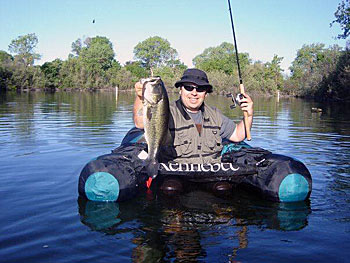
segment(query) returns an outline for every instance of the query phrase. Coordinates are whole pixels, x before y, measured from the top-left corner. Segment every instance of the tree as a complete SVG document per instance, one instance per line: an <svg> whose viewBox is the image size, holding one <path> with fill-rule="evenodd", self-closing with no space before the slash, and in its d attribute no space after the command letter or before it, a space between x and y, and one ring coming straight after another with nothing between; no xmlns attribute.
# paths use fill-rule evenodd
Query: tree
<svg viewBox="0 0 350 263"><path fill-rule="evenodd" d="M57 88L59 87L60 79L60 74L59 74L63 63L62 60L58 59L53 60L55 61L44 63L41 67L41 71L44 73L45 77L45 87L47 87L53 89Z"/></svg>
<svg viewBox="0 0 350 263"><path fill-rule="evenodd" d="M281 89L283 85L283 77L281 72L283 72L283 71L280 66L280 64L283 59L283 57L279 57L275 54L271 62L267 62L265 65L266 69L266 79L272 79L274 82L276 86L277 84L278 89Z"/></svg>
<svg viewBox="0 0 350 263"><path fill-rule="evenodd" d="M334 48L327 50L326 56L329 58L326 64L325 72L329 71L329 74L324 74L324 77L318 88L316 96L321 100L328 99L339 100L343 100L350 101L350 85L349 87L350 79L350 50L346 49L341 51L338 49Z"/></svg>
<svg viewBox="0 0 350 263"><path fill-rule="evenodd" d="M13 61L13 59L12 55L11 55L4 51L0 50L0 64L9 63L7 62Z"/></svg>
<svg viewBox="0 0 350 263"><path fill-rule="evenodd" d="M79 57L83 60L86 66L91 70L95 70L99 71L102 70L106 70L111 67L114 60L115 55L113 49L112 43L105 37L98 36L93 38L87 38L85 42L86 46L82 48L79 53Z"/></svg>
<svg viewBox="0 0 350 263"><path fill-rule="evenodd" d="M140 61L127 61L125 64L124 68L128 71L132 73L135 76L140 79L143 78L147 77L149 74L149 72L143 67L142 66Z"/></svg>
<svg viewBox="0 0 350 263"><path fill-rule="evenodd" d="M77 57L69 57L68 60L64 61L61 67L60 72L60 77L62 85L58 88L67 89L77 89L84 88L84 84L85 84L87 76L86 75L82 68L81 64Z"/></svg>
<svg viewBox="0 0 350 263"><path fill-rule="evenodd" d="M0 90L2 89L6 89L11 78L12 77L11 64L13 60L13 58L11 55L4 51L0 50Z"/></svg>
<svg viewBox="0 0 350 263"><path fill-rule="evenodd" d="M17 61L23 61L24 66L30 66L34 64L34 61L40 59L40 55L34 52L35 49L38 43L38 39L36 35L33 33L22 36L20 36L16 39L11 41L11 42L8 48L11 53L13 53L17 54Z"/></svg>
<svg viewBox="0 0 350 263"><path fill-rule="evenodd" d="M338 8L334 14L336 19L333 21L332 22L330 25L331 26L335 23L339 23L340 26L343 32L343 34L340 34L336 37L339 39L346 39L350 34L350 0L342 0L342 1L338 6Z"/></svg>
<svg viewBox="0 0 350 263"><path fill-rule="evenodd" d="M152 70L155 68L163 66L169 66L177 63L177 58L178 54L176 49L172 48L169 41L158 36L154 36L147 39L137 44L134 49L134 53L135 59L139 60L146 68Z"/></svg>
<svg viewBox="0 0 350 263"><path fill-rule="evenodd" d="M323 54L325 46L325 45L321 43L317 43L317 44L314 43L310 45L303 45L302 48L297 51L297 55L290 68L292 74L295 78L299 78L302 75L306 73L310 73L314 71L317 67L318 63L324 58Z"/></svg>
<svg viewBox="0 0 350 263"><path fill-rule="evenodd" d="M323 88L322 92L319 91L326 85L320 85L326 79L336 70L339 59L343 51L338 45L334 45L326 49L324 44L319 43L317 44L305 45L300 49L298 50L297 55L290 68L291 72L291 76L290 80L293 84L291 86L295 87L294 93L301 96L315 97L320 95L325 96L332 92L327 92L328 88Z"/></svg>
<svg viewBox="0 0 350 263"><path fill-rule="evenodd" d="M72 52L75 54L70 54L68 61L62 65L62 86L66 88L79 88L77 89L86 88L91 89L104 88L108 86L114 85L113 76L121 67L119 63L114 58L115 54L113 50L113 46L107 37L97 36L92 38L89 37L84 40L78 39L72 43Z"/></svg>
<svg viewBox="0 0 350 263"><path fill-rule="evenodd" d="M75 56L79 56L79 55L82 49L83 45L82 41L80 38L78 39L71 44L71 46L73 54L77 55Z"/></svg>
<svg viewBox="0 0 350 263"><path fill-rule="evenodd" d="M201 54L196 56L192 61L195 66L205 71L222 71L227 74L232 74L237 71L237 64L235 54L235 50L233 44L227 42L223 42L223 43L216 47L210 47L204 50ZM243 71L245 67L250 64L249 54L245 53L239 53L239 59L241 68Z"/></svg>

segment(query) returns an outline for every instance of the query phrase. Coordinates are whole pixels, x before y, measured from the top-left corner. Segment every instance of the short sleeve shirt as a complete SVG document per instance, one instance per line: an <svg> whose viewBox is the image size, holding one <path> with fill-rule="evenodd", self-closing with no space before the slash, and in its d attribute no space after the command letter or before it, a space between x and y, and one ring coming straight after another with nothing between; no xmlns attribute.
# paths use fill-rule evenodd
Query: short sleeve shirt
<svg viewBox="0 0 350 263"><path fill-rule="evenodd" d="M233 133L236 127L236 124L230 119L221 113L223 122L221 127L220 128L220 135L222 139L229 139ZM201 111L195 112L197 113L188 112L189 116L194 120L195 124L202 124L202 113Z"/></svg>

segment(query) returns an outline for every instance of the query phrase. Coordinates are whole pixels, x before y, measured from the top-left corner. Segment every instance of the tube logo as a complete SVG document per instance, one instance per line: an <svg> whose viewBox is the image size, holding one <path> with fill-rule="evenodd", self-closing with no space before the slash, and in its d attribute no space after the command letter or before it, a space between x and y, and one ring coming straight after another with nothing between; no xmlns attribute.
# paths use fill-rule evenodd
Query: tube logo
<svg viewBox="0 0 350 263"><path fill-rule="evenodd" d="M204 164L188 164L170 163L166 164L164 163L160 163L160 166L165 170L169 172L213 172L213 173L221 171L234 171L234 172L239 170L239 167L234 167L232 163L224 163Z"/></svg>

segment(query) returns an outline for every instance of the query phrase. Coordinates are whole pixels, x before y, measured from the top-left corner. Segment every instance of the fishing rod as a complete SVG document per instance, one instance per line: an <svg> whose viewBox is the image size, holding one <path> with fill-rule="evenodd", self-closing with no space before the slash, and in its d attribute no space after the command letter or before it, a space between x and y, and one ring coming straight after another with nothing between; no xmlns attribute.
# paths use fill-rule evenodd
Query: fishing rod
<svg viewBox="0 0 350 263"><path fill-rule="evenodd" d="M240 93L242 94L245 92L242 78L240 66L239 61L238 51L235 33L233 19L231 8L230 0L228 0L229 11L230 13L231 24L233 35L234 44L235 50L236 60L238 68L238 70ZM248 113L245 111L243 112L244 116L244 120L246 136L247 140L250 141L251 139L250 130L248 126L247 125L248 117Z"/></svg>

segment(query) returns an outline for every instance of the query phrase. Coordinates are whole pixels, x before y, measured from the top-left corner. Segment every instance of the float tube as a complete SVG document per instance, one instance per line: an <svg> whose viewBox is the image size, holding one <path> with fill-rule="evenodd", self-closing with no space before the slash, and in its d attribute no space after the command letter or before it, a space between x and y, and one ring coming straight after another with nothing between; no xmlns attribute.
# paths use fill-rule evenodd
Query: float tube
<svg viewBox="0 0 350 263"><path fill-rule="evenodd" d="M222 152L222 163L210 164L195 164L161 163L158 175L154 181L152 191L164 178L175 177L182 181L187 188L200 185L204 187L216 182L227 181L237 188L250 190L259 194L266 199L279 202L296 202L308 199L312 189L312 181L311 174L303 163L291 157L272 153L264 149L252 147L242 142L237 144L233 143L225 143ZM80 196L92 201L124 201L130 199L140 192L142 188L146 188L147 175L143 165L142 155L146 154L147 149L142 130L133 127L127 134L119 147L115 149L109 154L102 155L88 162L82 170L79 179L78 191Z"/></svg>

